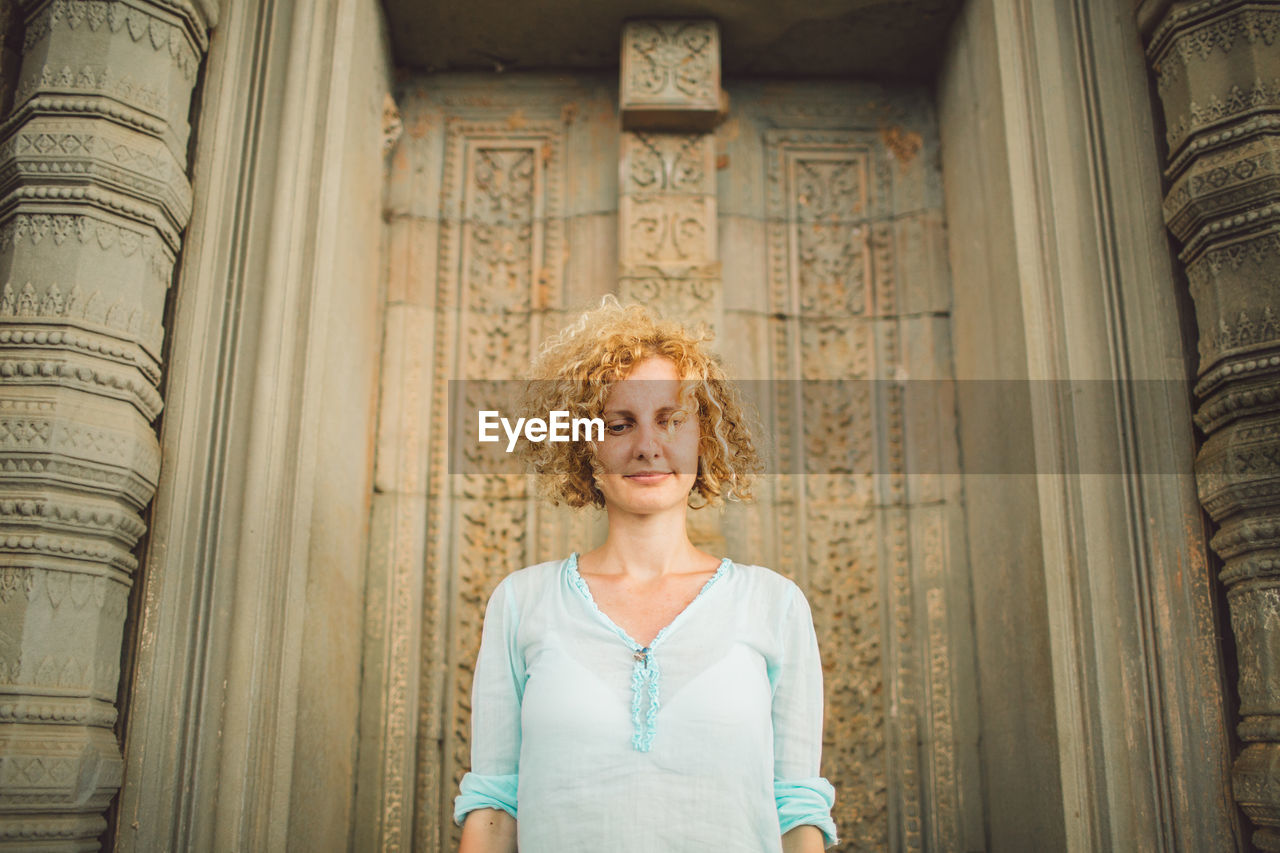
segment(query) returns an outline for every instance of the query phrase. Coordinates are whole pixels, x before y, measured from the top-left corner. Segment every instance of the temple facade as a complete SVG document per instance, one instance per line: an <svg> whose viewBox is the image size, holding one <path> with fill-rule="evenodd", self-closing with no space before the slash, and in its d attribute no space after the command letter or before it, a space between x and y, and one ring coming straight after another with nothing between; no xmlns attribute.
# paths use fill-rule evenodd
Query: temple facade
<svg viewBox="0 0 1280 853"><path fill-rule="evenodd" d="M486 598L510 570L592 547L604 532L600 515L541 504L529 478L466 439L476 412L527 368L541 341L609 293L708 329L756 412L767 468L754 503L691 513L700 547L785 573L803 587L812 605L826 676L824 771L835 787L843 851L1280 851L1280 3L1275 0L701 0L506 3L495 0L8 0L0 11L0 850L454 850L451 801L469 761L470 685Z"/></svg>

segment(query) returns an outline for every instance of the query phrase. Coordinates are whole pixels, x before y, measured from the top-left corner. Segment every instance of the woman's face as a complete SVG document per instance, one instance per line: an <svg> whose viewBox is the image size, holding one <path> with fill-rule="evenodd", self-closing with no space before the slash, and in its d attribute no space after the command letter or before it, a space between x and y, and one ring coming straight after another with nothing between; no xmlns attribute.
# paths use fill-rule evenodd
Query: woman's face
<svg viewBox="0 0 1280 853"><path fill-rule="evenodd" d="M680 379L675 365L670 359L655 356L640 362L625 378L614 385L606 399L602 416L605 423L604 440L596 443L596 454L603 471L596 481L608 508L644 515L684 506L696 478L698 463L699 425L697 415L680 410Z"/></svg>

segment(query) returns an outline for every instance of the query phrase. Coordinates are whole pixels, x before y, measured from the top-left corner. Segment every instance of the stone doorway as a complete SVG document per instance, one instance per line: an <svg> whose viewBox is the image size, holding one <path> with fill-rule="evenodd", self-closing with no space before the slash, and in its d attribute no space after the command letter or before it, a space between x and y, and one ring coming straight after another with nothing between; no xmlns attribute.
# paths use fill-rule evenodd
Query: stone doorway
<svg viewBox="0 0 1280 853"><path fill-rule="evenodd" d="M708 322L734 375L751 383L760 406L771 470L754 505L697 514L698 534L709 548L780 570L802 583L812 603L826 670L827 717L823 772L836 784L843 851L981 848L968 578L958 479L936 473L954 469L954 412L906 412L903 380L950 378L949 299L936 120L927 90L862 84L726 80L730 113L712 134L619 134L618 80L611 75L425 75L405 83L399 101L406 134L389 164L389 277L383 391L401 417L378 450L408 462L383 479L375 496L371 582L388 597L387 634L371 649L388 683L417 689L375 697L381 766L365 768L388 798L368 840L426 850L452 850L458 838L449 816L457 781L467 768L470 682L485 600L500 578L516 568L589 548L602 533L597 515L541 507L520 475L448 475L447 400L449 379L518 379L541 340L606 292L645 302L676 316ZM654 209L671 218L668 232L654 226ZM699 244L676 246L677 231ZM421 600L420 623L407 607ZM653 197L655 179L668 195Z"/></svg>

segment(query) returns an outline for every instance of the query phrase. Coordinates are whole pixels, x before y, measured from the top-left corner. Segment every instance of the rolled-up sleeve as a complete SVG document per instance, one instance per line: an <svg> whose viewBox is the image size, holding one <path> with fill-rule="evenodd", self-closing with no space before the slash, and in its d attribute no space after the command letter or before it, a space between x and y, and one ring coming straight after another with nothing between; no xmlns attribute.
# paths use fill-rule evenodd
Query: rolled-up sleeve
<svg viewBox="0 0 1280 853"><path fill-rule="evenodd" d="M823 721L823 689L821 664L810 608L800 589L791 584L780 630L780 657L769 676L773 690L772 715L774 734L774 790L781 832L785 833L796 826L813 824L823 833L827 848L837 843L837 830L830 813L835 797L834 788L820 774Z"/></svg>
<svg viewBox="0 0 1280 853"><path fill-rule="evenodd" d="M515 602L509 583L505 581L496 588L487 605L473 683L472 696L471 770L464 775L454 805L454 821L461 826L470 811L483 808L499 809L517 818L518 767L521 742L521 703L525 677L523 661L517 646L517 620Z"/></svg>

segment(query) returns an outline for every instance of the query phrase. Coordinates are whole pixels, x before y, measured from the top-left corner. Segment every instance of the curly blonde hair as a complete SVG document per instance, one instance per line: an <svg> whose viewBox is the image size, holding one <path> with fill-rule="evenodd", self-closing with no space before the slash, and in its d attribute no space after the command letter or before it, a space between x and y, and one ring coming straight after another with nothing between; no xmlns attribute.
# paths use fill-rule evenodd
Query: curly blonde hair
<svg viewBox="0 0 1280 853"><path fill-rule="evenodd" d="M699 468L689 499L691 508L752 499L751 482L761 468L739 393L727 376L718 358L702 346L714 337L703 325L693 331L674 321L660 319L641 304L622 305L608 295L598 308L583 313L576 322L545 342L534 364L522 407L527 414L566 410L571 418L600 417L612 386L648 357L665 357L673 362L682 381L681 406L699 422ZM595 479L598 469L593 442L523 442L524 454L539 477L540 488L551 501L577 507L606 505Z"/></svg>

